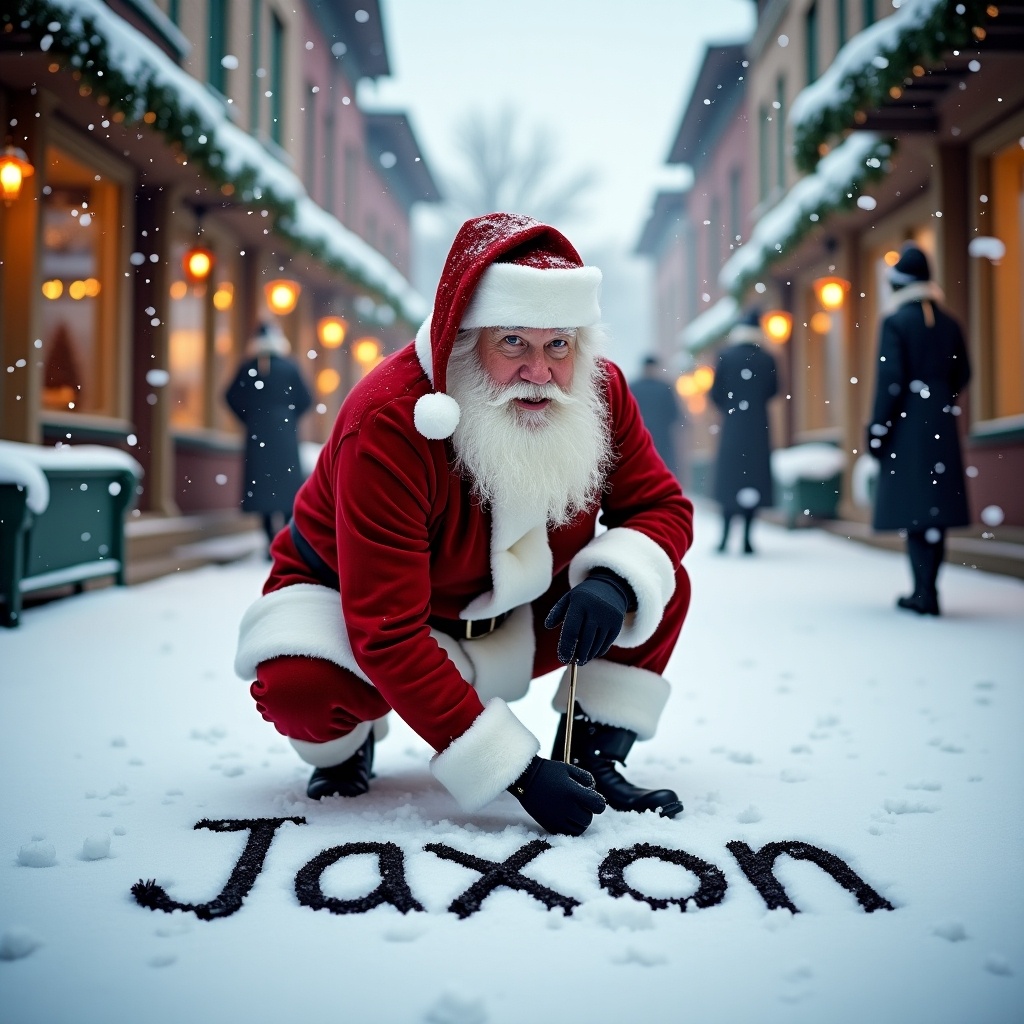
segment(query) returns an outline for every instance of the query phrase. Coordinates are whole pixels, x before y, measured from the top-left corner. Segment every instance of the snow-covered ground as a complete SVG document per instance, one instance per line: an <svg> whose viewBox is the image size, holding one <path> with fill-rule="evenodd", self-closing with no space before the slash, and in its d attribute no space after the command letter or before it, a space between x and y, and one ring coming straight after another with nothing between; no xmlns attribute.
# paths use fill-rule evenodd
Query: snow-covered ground
<svg viewBox="0 0 1024 1024"><path fill-rule="evenodd" d="M109 588L27 610L20 629L0 632L0 1017L11 1024L345 1021L517 1024L635 1022L991 1023L1021 1021L1024 1003L1024 588L1019 581L948 566L940 579L945 616L926 620L893 609L908 580L903 558L819 533L758 525L756 558L713 554L718 522L700 511L696 545L687 560L695 586L691 613L667 675L675 686L658 737L634 750L629 773L636 781L675 786L687 807L676 821L606 812L582 839L543 836L506 795L469 820L426 771L427 747L399 722L378 750L377 778L368 797L317 804L303 797L307 770L257 713L231 666L237 621L263 581L263 561L206 569L127 589ZM795 841L834 854L870 888L871 913L813 863L781 853L774 873L798 913L768 907L733 851ZM238 911L208 920L190 910L145 910L131 894L135 881L154 879L172 901L202 907L218 897L250 837L272 839L251 889ZM464 893L488 871L537 839L549 843L516 873L546 888L483 888L478 910ZM515 708L547 746L554 735L553 675ZM404 914L390 904L341 915L380 885L379 854L383 855L394 899L419 908ZM194 826L228 820L251 822L242 832ZM449 851L480 857L475 869L456 862ZM576 903L570 917L542 901ZM253 820L300 817L275 827ZM676 900L656 910L643 899Z"/></svg>

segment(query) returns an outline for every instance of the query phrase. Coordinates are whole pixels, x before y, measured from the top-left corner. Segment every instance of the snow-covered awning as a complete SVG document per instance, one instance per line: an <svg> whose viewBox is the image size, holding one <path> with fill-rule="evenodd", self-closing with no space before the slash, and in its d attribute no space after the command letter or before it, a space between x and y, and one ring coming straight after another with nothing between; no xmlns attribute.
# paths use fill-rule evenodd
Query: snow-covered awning
<svg viewBox="0 0 1024 1024"><path fill-rule="evenodd" d="M23 27L35 36L42 51L66 54L69 62L96 91L109 99L109 110L122 112L128 122L146 121L182 150L183 156L200 164L216 183L229 185L243 202L262 203L275 215L275 227L293 243L382 297L405 321L416 326L427 316L428 306L406 279L384 257L309 197L299 177L256 139L232 122L221 100L202 83L183 70L154 43L99 0L20 0L19 9Z"/></svg>
<svg viewBox="0 0 1024 1024"><path fill-rule="evenodd" d="M890 141L872 132L853 133L819 162L816 170L798 181L775 206L757 222L748 241L727 260L719 273L719 283L723 290L737 296L770 264L780 258L830 212L852 204L865 183L882 175L891 149Z"/></svg>
<svg viewBox="0 0 1024 1024"><path fill-rule="evenodd" d="M946 0L904 0L893 5L898 9L857 34L846 43L823 74L799 93L791 106L788 119L793 128L795 163L804 171L812 169L818 160L820 145L854 126L856 112L874 107L888 99L889 90L914 73L914 67L970 40L973 27L988 20L987 3L969 0L954 5Z"/></svg>
<svg viewBox="0 0 1024 1024"><path fill-rule="evenodd" d="M681 346L694 354L706 348L726 335L736 321L739 313L739 307L736 299L731 296L725 296L693 320L680 332L679 339Z"/></svg>
<svg viewBox="0 0 1024 1024"><path fill-rule="evenodd" d="M27 503L30 510L39 516L49 505L49 485L45 474L47 470L71 468L77 470L124 470L139 480L143 475L143 469L135 459L119 449L101 445L62 445L54 447L0 440L0 484L10 484L27 489Z"/></svg>

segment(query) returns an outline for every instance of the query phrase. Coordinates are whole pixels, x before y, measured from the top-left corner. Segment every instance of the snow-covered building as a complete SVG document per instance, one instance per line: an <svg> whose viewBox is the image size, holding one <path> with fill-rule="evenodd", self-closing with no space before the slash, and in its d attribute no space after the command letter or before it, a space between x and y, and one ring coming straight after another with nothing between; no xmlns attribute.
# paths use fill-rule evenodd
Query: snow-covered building
<svg viewBox="0 0 1024 1024"><path fill-rule="evenodd" d="M849 453L841 515L865 522L870 511L853 501L850 476L862 443L872 395L879 315L889 292L884 273L904 241L913 239L930 255L936 279L968 336L974 375L961 409L971 508L981 524L1024 528L1024 224L1024 83L1019 74L1024 47L1024 8L1017 4L923 0L844 2L837 0L758 0L758 26L746 47L746 160L753 174L744 244L722 258L717 274L724 305L684 326L681 345L694 354L715 343L729 327L728 302L786 311L792 316L792 336L778 349L787 398L780 444L831 442ZM845 301L839 310L824 310L814 282L831 275L845 283Z"/></svg>
<svg viewBox="0 0 1024 1024"><path fill-rule="evenodd" d="M381 356L405 343L426 314L426 304L411 285L409 213L413 204L440 198L403 112L367 113L357 105L357 83L389 74L385 32L378 0L47 0L15 0L0 12L0 108L8 146L24 176L20 191L0 208L0 285L4 315L0 327L0 439L43 444L99 443L131 452L145 470L138 502L141 518L192 523L191 539L239 528L242 438L221 396L258 322L275 317L292 344L315 398L315 409L300 424L303 441L323 442L346 390Z"/></svg>

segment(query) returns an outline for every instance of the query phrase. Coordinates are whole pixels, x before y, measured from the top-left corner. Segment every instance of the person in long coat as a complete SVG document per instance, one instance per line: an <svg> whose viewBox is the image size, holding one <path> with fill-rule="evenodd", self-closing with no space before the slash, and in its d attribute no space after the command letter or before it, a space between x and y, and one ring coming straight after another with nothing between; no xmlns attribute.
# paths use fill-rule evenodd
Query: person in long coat
<svg viewBox="0 0 1024 1024"><path fill-rule="evenodd" d="M628 384L639 407L644 424L650 433L656 449L667 467L677 479L681 479L678 451L678 435L684 419L679 399L673 386L665 378L656 358L649 356L644 359L642 375Z"/></svg>
<svg viewBox="0 0 1024 1024"><path fill-rule="evenodd" d="M260 513L269 544L279 530L289 522L296 494L304 478L300 463L298 440L298 422L313 400L297 366L289 356L290 346L284 334L273 323L261 323L249 346L247 354L225 394L225 402L245 427L244 475L241 506L242 511Z"/></svg>
<svg viewBox="0 0 1024 1024"><path fill-rule="evenodd" d="M723 531L718 551L726 551L732 521L737 516L742 517L744 525L743 549L748 555L754 551L751 541L751 529L758 508L771 506L774 502L773 483L770 464L771 442L767 411L768 402L778 391L776 361L763 346L764 340L758 310L750 310L730 331L727 345L719 354L710 398L722 415L714 477L714 498L720 506L723 518Z"/></svg>
<svg viewBox="0 0 1024 1024"><path fill-rule="evenodd" d="M878 531L907 530L907 551L914 581L913 594L898 599L898 606L920 614L939 615L937 576L945 555L945 533L948 528L968 525L970 520L959 437L956 398L970 380L970 365L963 334L956 320L941 308L942 292L932 280L927 257L918 246L908 242L888 276L894 289L881 324L874 405L868 432L868 452L880 461L872 527Z"/></svg>

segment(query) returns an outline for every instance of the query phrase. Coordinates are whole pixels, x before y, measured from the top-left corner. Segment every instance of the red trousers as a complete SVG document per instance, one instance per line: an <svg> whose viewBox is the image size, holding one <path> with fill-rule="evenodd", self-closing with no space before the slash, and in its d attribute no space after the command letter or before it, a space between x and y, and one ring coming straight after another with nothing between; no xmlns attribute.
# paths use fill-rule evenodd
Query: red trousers
<svg viewBox="0 0 1024 1024"><path fill-rule="evenodd" d="M347 734L360 722L382 717L392 709L382 694L350 671L323 659L305 656L283 656L260 663L250 691L263 718L287 737L310 742L326 742ZM604 657L605 661L644 669L659 674L663 673L679 636L690 600L690 581L684 569L680 566L676 572L676 588L652 637L640 646L631 648L612 647ZM532 679L562 667L556 655L559 629L546 629L544 619L556 600L569 589L567 572L556 577L547 593L533 603L535 647Z"/></svg>

